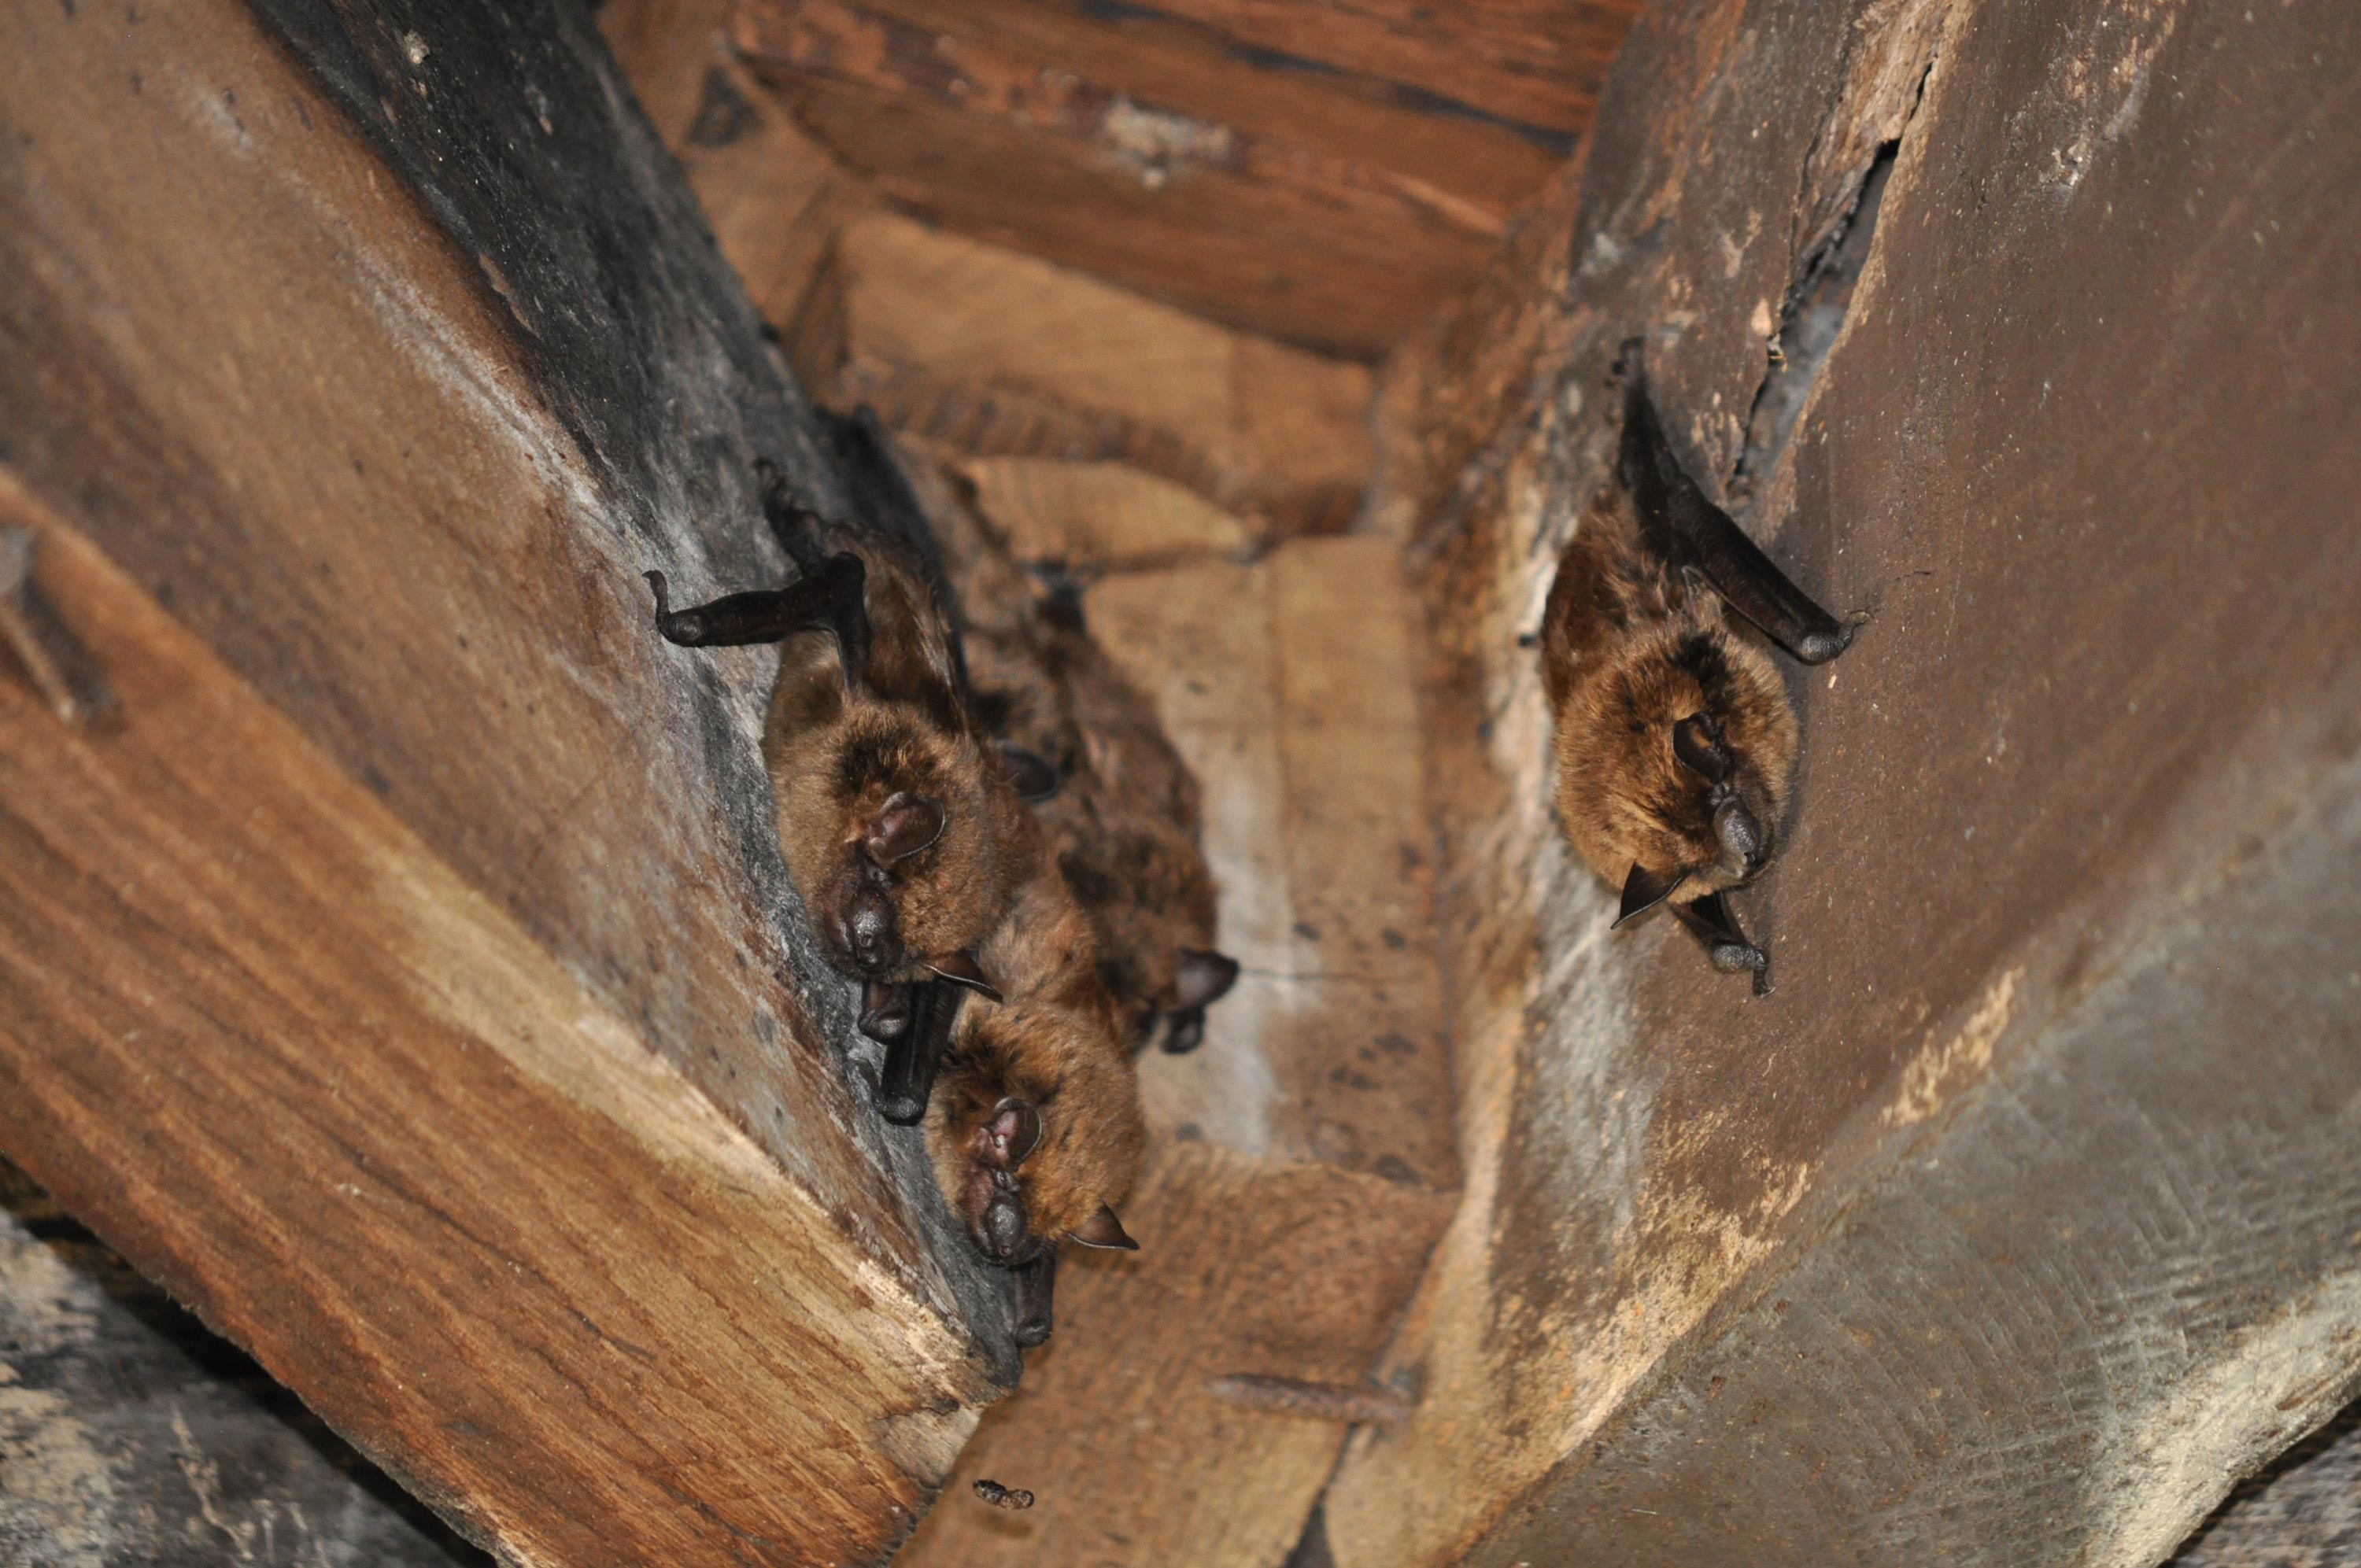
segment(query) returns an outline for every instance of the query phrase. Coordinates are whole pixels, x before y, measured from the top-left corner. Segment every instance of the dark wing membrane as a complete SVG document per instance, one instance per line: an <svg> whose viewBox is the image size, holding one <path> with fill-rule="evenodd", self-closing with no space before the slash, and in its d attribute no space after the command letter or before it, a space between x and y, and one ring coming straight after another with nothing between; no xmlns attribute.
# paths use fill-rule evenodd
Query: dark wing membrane
<svg viewBox="0 0 2361 1568"><path fill-rule="evenodd" d="M1651 543L1675 563L1696 568L1732 609L1802 663L1814 665L1833 659L1849 646L1853 632L1798 588L1718 505L1708 499L1681 466L1669 443L1641 376L1634 373L1630 385L1620 459L1621 477L1631 494Z"/></svg>

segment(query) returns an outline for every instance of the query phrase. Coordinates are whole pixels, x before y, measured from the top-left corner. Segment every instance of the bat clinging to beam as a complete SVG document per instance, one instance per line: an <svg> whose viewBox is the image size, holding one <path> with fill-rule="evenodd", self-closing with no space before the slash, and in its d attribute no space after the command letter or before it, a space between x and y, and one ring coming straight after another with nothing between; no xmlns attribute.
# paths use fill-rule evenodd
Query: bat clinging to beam
<svg viewBox="0 0 2361 1568"><path fill-rule="evenodd" d="M738 594L677 612L668 607L662 574L651 573L660 631L687 647L778 641L784 648L763 749L777 796L781 849L823 955L833 968L863 982L863 1026L889 1046L881 1110L905 1123L924 1113L928 1047L956 1003L910 995L906 987L941 981L989 993L993 986L974 950L1003 921L1037 839L1001 761L968 721L955 629L935 587L939 576L924 554L924 521L908 500L873 419L840 425L838 441L866 529L828 525L796 501L775 472L765 473L764 511L801 570L787 588Z"/></svg>
<svg viewBox="0 0 2361 1568"><path fill-rule="evenodd" d="M942 1054L926 1127L939 1185L982 1255L1016 1274L1017 1343L1036 1345L1049 1336L1058 1249L1068 1239L1092 1247L1133 1249L1113 1206L1127 1194L1138 1169L1146 1137L1132 1051L1120 1027L1115 1001L1100 978L1095 938L1091 922L1046 854L1038 859L1006 920L982 949L983 962L1002 982L1001 1000L973 994L963 999Z"/></svg>
<svg viewBox="0 0 2361 1568"><path fill-rule="evenodd" d="M1743 934L1726 895L1757 878L1773 859L1795 768L1798 728L1785 689L1757 633L1811 665L1843 652L1852 633L1796 587L1681 468L1649 396L1635 348L1630 367L1617 477L1587 511L1561 557L1540 633L1543 680L1554 721L1557 817L1570 846L1603 878L1622 889L1619 926L1666 903L1724 971L1752 970L1758 994L1768 991L1767 956Z"/></svg>

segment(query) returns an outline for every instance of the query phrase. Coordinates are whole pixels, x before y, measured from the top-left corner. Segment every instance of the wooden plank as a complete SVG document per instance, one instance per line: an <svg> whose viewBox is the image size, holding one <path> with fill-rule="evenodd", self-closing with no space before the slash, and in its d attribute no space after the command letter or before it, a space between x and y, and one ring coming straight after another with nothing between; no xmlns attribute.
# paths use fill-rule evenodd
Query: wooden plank
<svg viewBox="0 0 2361 1568"><path fill-rule="evenodd" d="M55 1568L92 1568L110 1563L365 1563L384 1568L489 1568L489 1561L370 1466L248 1359L210 1332L71 1220L16 1168L0 1161L0 1561Z"/></svg>
<svg viewBox="0 0 2361 1568"><path fill-rule="evenodd" d="M1227 52L1250 55L1261 71L1339 71L1367 94L1399 101L1433 100L1430 110L1555 133L1569 144L1587 129L1595 114L1598 92L1641 5L1638 0L1465 0L1446 7L1402 0L1159 0L1139 9L1193 22Z"/></svg>
<svg viewBox="0 0 2361 1568"><path fill-rule="evenodd" d="M569 975L518 925L85 542L54 523L44 529L46 582L122 696L121 722L104 733L66 729L21 682L0 683L0 1146L208 1324L237 1341L366 1453L479 1540L523 1560L812 1563L872 1558L900 1534L956 1453L992 1381L962 1334L906 1281L871 1263L853 1215L829 1212L645 1045L633 1022Z"/></svg>
<svg viewBox="0 0 2361 1568"><path fill-rule="evenodd" d="M1445 1112L1451 1094L1438 954L1432 938L1432 841L1419 756L1410 597L1396 552L1383 540L1290 541L1257 566L1205 562L1107 578L1085 598L1093 630L1127 678L1155 702L1160 720L1203 787L1205 853L1222 890L1218 941L1243 967L1234 992L1209 1013L1204 1046L1188 1057L1144 1058L1141 1087L1151 1129L1281 1160L1319 1161L1438 1190L1458 1184L1457 1157Z"/></svg>
<svg viewBox="0 0 2361 1568"><path fill-rule="evenodd" d="M1374 356L1478 269L1513 213L1538 190L1572 144L1569 136L1403 91L1318 60L1275 59L1205 26L1141 6L1111 13L1073 2L1014 7L952 0L741 0L735 37L741 49L825 143L913 211L982 237L1003 241L1250 329L1354 357Z"/></svg>
<svg viewBox="0 0 2361 1568"><path fill-rule="evenodd" d="M1242 1371L1355 1384L1365 1376L1449 1206L1445 1198L1317 1166L1276 1166L1197 1142L1158 1146L1125 1214L1143 1245L1136 1257L1077 1260L1060 1272L1059 1337L1029 1365L1023 1392L992 1414L963 1453L944 1497L895 1562L921 1568L1084 1563L1181 1568L1276 1568L1287 1559L1348 1431L1337 1423L1240 1409L1206 1392L1208 1379ZM1033 1491L1037 1505L1020 1514L996 1511L970 1494L978 1478Z"/></svg>
<svg viewBox="0 0 2361 1568"><path fill-rule="evenodd" d="M1061 562L1082 573L1141 570L1194 556L1240 554L1256 542L1248 523L1179 485L1121 462L1069 462L1048 458L1001 456L957 459L954 466L977 488L979 505L1008 535L1014 554L1027 562Z"/></svg>
<svg viewBox="0 0 2361 1568"><path fill-rule="evenodd" d="M2356 1372L2354 987L2334 936L2355 917L2361 795L2347 736L2361 675L2340 587L2361 574L2361 540L2334 521L2360 478L2354 213L2313 199L2361 165L2361 139L2318 106L2349 96L2361 47L2287 16L2048 1L2021 6L1660 7L1642 22L1605 99L1583 191L1533 272L1529 365L1459 356L1499 379L1390 422L1385 475L1414 475L1429 613L1433 795L1444 825L1442 899L1470 1201L1441 1244L1397 1357L1426 1379L1419 1410L1382 1441L1356 1439L1323 1504L1325 1547L1338 1564L2157 1563L2240 1475L2334 1410ZM1549 733L1529 632L1568 528L1612 462L1609 365L1638 331L1684 455L1811 592L1874 617L1843 661L1797 684L1805 757L1785 854L1739 907L1771 948L1778 992L1760 1002L1708 970L1678 931L1608 931L1614 901L1557 843L1543 763ZM1828 256L1822 216L1850 208L1888 146L1882 201L1835 253L1860 280L1833 319L1783 318L1791 288Z"/></svg>
<svg viewBox="0 0 2361 1568"><path fill-rule="evenodd" d="M2336 1419L2287 1453L2268 1472L2246 1484L2171 1559L2173 1568L2333 1568L2361 1554L2361 1407L2350 1407Z"/></svg>
<svg viewBox="0 0 2361 1568"><path fill-rule="evenodd" d="M833 280L815 306L835 317L825 327L799 327L796 335L836 345L841 366L816 386L847 404L869 401L894 425L961 454L1122 461L1188 487L1232 512L1266 515L1288 530L1338 530L1352 520L1371 456L1365 422L1372 386L1367 370L1231 331L1044 262L937 231L908 219L881 215L854 223L840 235Z"/></svg>
<svg viewBox="0 0 2361 1568"><path fill-rule="evenodd" d="M615 0L598 10L598 28L659 134L679 159L719 245L764 319L781 329L796 320L822 269L837 229L879 201L866 183L797 128L784 108L756 83L728 44L729 0Z"/></svg>

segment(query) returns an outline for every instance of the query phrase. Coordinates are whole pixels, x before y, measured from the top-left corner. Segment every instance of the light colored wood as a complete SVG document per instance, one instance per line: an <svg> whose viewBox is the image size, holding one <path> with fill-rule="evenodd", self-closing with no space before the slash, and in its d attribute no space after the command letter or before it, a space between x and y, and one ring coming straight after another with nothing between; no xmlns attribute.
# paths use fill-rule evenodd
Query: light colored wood
<svg viewBox="0 0 2361 1568"><path fill-rule="evenodd" d="M873 190L804 132L740 62L727 38L729 0L613 0L598 12L598 27L662 137L680 161L721 249L767 322L783 330L797 319L822 269L836 232L849 220L879 205Z"/></svg>
<svg viewBox="0 0 2361 1568"><path fill-rule="evenodd" d="M0 682L0 1144L209 1323L240 1342L356 1443L479 1537L527 1561L823 1563L868 1556L896 1537L956 1452L990 1383L951 1324L867 1255L867 1245L647 1047L639 1027L587 988L90 546L12 491L8 512L44 522L43 582L104 663L121 699L119 725L100 734L64 727L22 682Z"/></svg>
<svg viewBox="0 0 2361 1568"><path fill-rule="evenodd" d="M1257 536L1250 524L1180 485L1120 462L1069 462L1046 458L1004 456L955 459L955 466L976 487L981 508L1006 532L1016 555L1026 561L1060 561L1083 570L1126 571L1153 567L1192 556L1237 554L1252 547Z"/></svg>
<svg viewBox="0 0 2361 1568"><path fill-rule="evenodd" d="M1125 1214L1142 1248L1138 1255L1070 1256L1060 1271L1057 1337L1031 1358L1019 1393L986 1417L935 1508L895 1563L909 1568L1029 1568L1065 1563L1164 1568L1279 1568L1291 1550L1349 1429L1337 1423L1241 1409L1207 1392L1208 1379L1242 1371L1349 1384L1364 1377L1449 1207L1446 1198L1318 1166L1277 1166L1203 1144L1159 1142ZM970 1493L977 1478L1032 1490L1037 1506L1014 1515L992 1508Z"/></svg>
<svg viewBox="0 0 2361 1568"><path fill-rule="evenodd" d="M823 141L913 210L981 237L1008 243L1261 333L1356 357L1373 357L1477 271L1518 210L1573 146L1571 131L1519 123L1498 101L1454 102L1381 70L1367 74L1316 45L1297 55L1202 19L1139 6L1113 15L1068 0L1015 6L968 0L740 0L735 39ZM1561 19L1593 31L1574 70L1539 57L1526 61L1563 101L1559 120L1587 116L1587 95L1621 28L1621 7L1567 6ZM1394 43L1444 73L1484 29L1441 24ZM1560 55L1562 41L1548 29L1491 33L1507 54ZM1342 29L1366 45L1409 18L1400 15ZM1327 33L1314 23L1292 29L1291 44Z"/></svg>
<svg viewBox="0 0 2361 1568"><path fill-rule="evenodd" d="M1439 964L1432 916L1432 856L1413 685L1412 603L1394 548L1381 540L1290 541L1255 566L1207 561L1107 579L1085 601L1094 632L1130 681L1146 694L1203 789L1205 853L1222 890L1219 945L1243 965L1235 991L1209 1012L1205 1044L1189 1056L1143 1058L1142 1089L1152 1128L1279 1159L1321 1161L1443 1190L1457 1185Z"/></svg>
<svg viewBox="0 0 2361 1568"><path fill-rule="evenodd" d="M840 235L832 290L815 303L833 310L836 323L810 334L841 345L833 390L842 403L871 402L894 425L965 454L1121 461L1186 486L1232 512L1266 515L1288 529L1336 530L1352 520L1371 456L1367 421L1372 384L1366 369L1234 332L1080 274L895 216L858 220Z"/></svg>

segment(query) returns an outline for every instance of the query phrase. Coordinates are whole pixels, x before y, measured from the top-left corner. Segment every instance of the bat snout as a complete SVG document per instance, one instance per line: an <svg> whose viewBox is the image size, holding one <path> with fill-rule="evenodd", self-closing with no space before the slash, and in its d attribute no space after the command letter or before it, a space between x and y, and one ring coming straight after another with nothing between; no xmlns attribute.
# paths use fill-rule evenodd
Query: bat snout
<svg viewBox="0 0 2361 1568"><path fill-rule="evenodd" d="M975 1217L972 1229L974 1240L981 1253L995 1262L1005 1264L1018 1260L1031 1240L1028 1220L1020 1199L1010 1193L997 1192Z"/></svg>
<svg viewBox="0 0 2361 1568"><path fill-rule="evenodd" d="M1764 817L1740 798L1731 798L1717 808L1714 817L1714 834L1723 850L1723 869L1737 883L1751 881L1768 865L1774 850L1773 835Z"/></svg>

